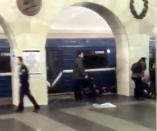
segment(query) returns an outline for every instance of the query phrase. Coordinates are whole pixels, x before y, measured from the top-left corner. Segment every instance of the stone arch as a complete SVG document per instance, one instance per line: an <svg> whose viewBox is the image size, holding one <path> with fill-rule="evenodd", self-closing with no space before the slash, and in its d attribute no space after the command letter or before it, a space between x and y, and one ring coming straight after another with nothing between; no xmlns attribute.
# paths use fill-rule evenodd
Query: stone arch
<svg viewBox="0 0 157 131"><path fill-rule="evenodd" d="M108 8L98 4L89 2L79 2L81 3L77 3L70 5L73 6L78 6L82 7L87 8L99 14L103 19L107 21L108 25L110 26L115 37L116 42L117 54L117 65L116 69L117 75L117 84L118 94L120 95L124 95L128 96L132 95L130 93L130 73L129 56L129 44L127 36L127 34L123 25L119 18L111 11Z"/></svg>
<svg viewBox="0 0 157 131"><path fill-rule="evenodd" d="M12 49L16 47L16 42L15 38L13 34L13 32L10 27L6 20L4 19L2 15L0 15L0 27L1 25L3 29L5 34L6 35L10 45L11 50L14 50Z"/></svg>

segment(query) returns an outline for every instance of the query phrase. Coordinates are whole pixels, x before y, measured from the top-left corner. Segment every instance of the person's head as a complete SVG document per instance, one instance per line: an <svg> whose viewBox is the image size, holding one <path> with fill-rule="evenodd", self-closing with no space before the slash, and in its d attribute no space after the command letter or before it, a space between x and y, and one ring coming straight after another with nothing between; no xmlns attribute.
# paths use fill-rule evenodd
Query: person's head
<svg viewBox="0 0 157 131"><path fill-rule="evenodd" d="M84 57L84 53L82 51L78 51L76 55L76 57L84 58L82 57Z"/></svg>
<svg viewBox="0 0 157 131"><path fill-rule="evenodd" d="M146 71L146 59L147 58L143 57L139 60L139 63L142 67L143 72L145 69Z"/></svg>
<svg viewBox="0 0 157 131"><path fill-rule="evenodd" d="M143 58L140 58L139 62L141 63L145 63L146 62L146 58L145 57L141 57Z"/></svg>
<svg viewBox="0 0 157 131"><path fill-rule="evenodd" d="M20 56L17 57L18 61L18 65L21 65L23 62L23 58Z"/></svg>

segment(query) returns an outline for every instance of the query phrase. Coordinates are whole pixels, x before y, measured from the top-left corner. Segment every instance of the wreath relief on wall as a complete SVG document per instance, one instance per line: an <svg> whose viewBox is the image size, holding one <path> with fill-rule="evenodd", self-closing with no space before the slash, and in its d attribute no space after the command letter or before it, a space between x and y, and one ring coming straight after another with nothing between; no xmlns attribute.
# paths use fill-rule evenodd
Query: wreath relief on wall
<svg viewBox="0 0 157 131"><path fill-rule="evenodd" d="M145 17L148 10L148 0L142 0L144 4L144 7L141 13L139 14L137 13L135 8L134 5L134 0L130 0L130 10L133 15L136 19L143 19Z"/></svg>

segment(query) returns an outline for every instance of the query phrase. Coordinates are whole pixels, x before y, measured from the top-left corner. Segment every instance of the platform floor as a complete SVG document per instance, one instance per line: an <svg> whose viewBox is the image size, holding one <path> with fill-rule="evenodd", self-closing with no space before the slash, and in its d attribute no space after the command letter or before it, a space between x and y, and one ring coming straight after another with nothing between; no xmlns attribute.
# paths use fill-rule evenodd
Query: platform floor
<svg viewBox="0 0 157 131"><path fill-rule="evenodd" d="M104 96L98 99L95 103L101 103L110 102L117 105L117 108L103 109L96 109L92 107L93 103L86 100L77 102L71 99L52 100L49 102L49 106L42 106L40 111L37 113L32 112L32 108L26 108L23 113L14 113L14 106L0 106L0 131L155 131L156 127L156 112L155 114L156 108L156 102L153 100L137 101L132 98L121 96L111 95L109 96Z"/></svg>

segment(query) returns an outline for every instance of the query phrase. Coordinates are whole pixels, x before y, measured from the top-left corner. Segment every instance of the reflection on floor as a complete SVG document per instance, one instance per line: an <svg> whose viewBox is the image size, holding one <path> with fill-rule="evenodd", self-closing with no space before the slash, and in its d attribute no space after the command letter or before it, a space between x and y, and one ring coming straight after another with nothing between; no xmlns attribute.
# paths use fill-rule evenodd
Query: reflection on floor
<svg viewBox="0 0 157 131"><path fill-rule="evenodd" d="M134 100L133 98L113 95L114 96L104 96L96 100L97 103L113 102L112 103L117 105L117 108L109 109L96 109L92 107L92 103L86 100L77 102L71 99L61 100L54 100L50 101L49 106L43 106L39 112L40 113L33 113L31 108L25 109L24 113L19 114L13 112L14 108L11 106L0 106L0 131L53 131L51 130L58 131L115 131L155 131L155 127L156 123L155 118L155 101L151 100L139 101Z"/></svg>

